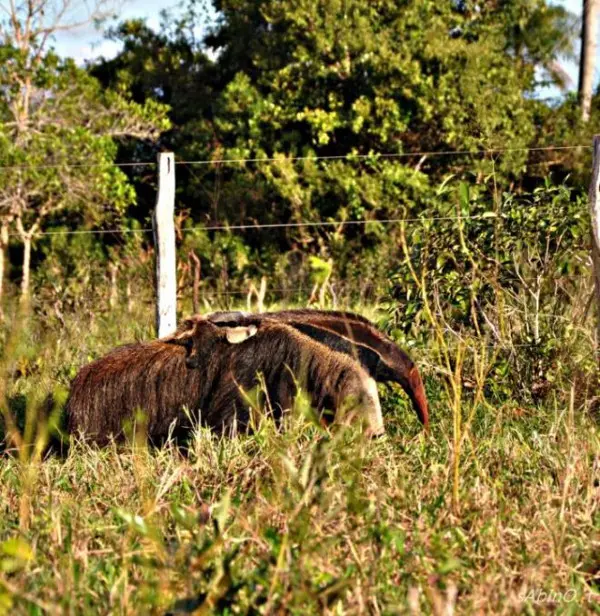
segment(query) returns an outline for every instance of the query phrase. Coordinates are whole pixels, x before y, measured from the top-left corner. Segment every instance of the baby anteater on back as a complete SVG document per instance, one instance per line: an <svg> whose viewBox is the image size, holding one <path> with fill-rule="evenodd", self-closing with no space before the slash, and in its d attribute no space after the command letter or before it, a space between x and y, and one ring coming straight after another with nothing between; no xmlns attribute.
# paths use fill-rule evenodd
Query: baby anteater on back
<svg viewBox="0 0 600 616"><path fill-rule="evenodd" d="M170 337L154 341L127 345L115 349L103 357L83 367L72 382L66 408L67 424L70 433L83 433L88 440L104 445L112 438L122 438L124 425L135 418L139 410L143 414L149 438L159 441L167 437L172 423L179 430L190 429L187 410L198 415L197 411L209 405L213 383L220 378L222 367L221 359L229 348L253 335L255 328L224 328L220 330L216 328L206 332L202 342L204 362L196 369L189 369L186 364L186 351Z"/></svg>

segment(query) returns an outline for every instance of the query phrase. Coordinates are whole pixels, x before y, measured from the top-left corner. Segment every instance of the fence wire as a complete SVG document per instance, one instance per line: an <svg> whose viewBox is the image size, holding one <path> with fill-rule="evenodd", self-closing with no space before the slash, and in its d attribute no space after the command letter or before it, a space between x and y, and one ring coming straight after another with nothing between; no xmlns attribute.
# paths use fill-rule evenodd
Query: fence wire
<svg viewBox="0 0 600 616"><path fill-rule="evenodd" d="M175 165L198 166L255 163L267 163L309 161L337 161L344 160L349 162L366 160L466 156L477 156L523 152L549 152L579 150L590 150L592 145L554 145L537 147L507 148L490 148L479 150L451 150L408 152L373 152L366 154L351 153L336 155L314 156L285 156L242 158L226 158L191 160L175 160ZM446 221L463 221L502 218L501 214L489 212L479 215L441 216L431 216L360 220L328 220L270 223L200 225L180 229L180 233L190 233L199 231L212 232L222 232L270 229L305 228L325 228L354 226L431 223ZM62 163L35 165L8 165L0 166L0 172L11 171L22 171L30 169L121 167L125 168L142 167L157 167L157 161L130 161L118 163ZM134 229L126 228L66 230L53 230L36 232L35 236L72 235L148 234L154 232L151 227ZM575 275L542 276L542 279L561 280L590 278L591 274ZM247 291L221 292L207 292L213 296L226 295L248 295ZM302 293L308 289L274 289L267 292ZM514 281L540 281L540 276L520 277L513 275ZM19 233L11 232L9 237L18 237Z"/></svg>
<svg viewBox="0 0 600 616"><path fill-rule="evenodd" d="M289 156L284 154L280 156L239 158L225 158L190 160L175 160L175 165L188 165L192 166L257 163L266 163L308 161L335 161L344 160L348 162L365 160L415 158L419 157L478 156L508 153L558 151L584 149L590 150L593 146L589 145L555 145L535 147L508 148L492 148L477 150L452 150L405 152L374 152L366 154L357 154L351 153L335 155L323 155ZM157 161L130 161L117 163L112 162L102 163L53 163L34 165L0 165L0 171L22 171L32 169L85 168L128 167L140 167L157 166Z"/></svg>
<svg viewBox="0 0 600 616"><path fill-rule="evenodd" d="M478 215L455 216L421 217L361 220L313 221L281 223L260 223L233 225L213 225L205 226L199 225L180 229L181 233L188 233L196 231L210 231L219 232L268 229L312 227L323 227L378 224L388 224L461 220L471 220L497 218L496 214L490 213ZM134 229L121 228L90 230L60 230L37 232L34 237L49 235L101 234L153 233L151 226L146 228ZM13 232L8 235L15 238L18 234Z"/></svg>

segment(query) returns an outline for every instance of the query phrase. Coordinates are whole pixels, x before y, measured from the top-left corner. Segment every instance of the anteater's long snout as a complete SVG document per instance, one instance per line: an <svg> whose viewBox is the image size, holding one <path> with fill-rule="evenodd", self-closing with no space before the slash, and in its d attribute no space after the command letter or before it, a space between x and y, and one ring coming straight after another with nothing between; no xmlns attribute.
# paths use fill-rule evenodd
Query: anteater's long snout
<svg viewBox="0 0 600 616"><path fill-rule="evenodd" d="M422 379L417 367L415 365L409 372L408 377L409 387L407 391L419 419L425 428L429 428L429 420L428 403L424 386Z"/></svg>

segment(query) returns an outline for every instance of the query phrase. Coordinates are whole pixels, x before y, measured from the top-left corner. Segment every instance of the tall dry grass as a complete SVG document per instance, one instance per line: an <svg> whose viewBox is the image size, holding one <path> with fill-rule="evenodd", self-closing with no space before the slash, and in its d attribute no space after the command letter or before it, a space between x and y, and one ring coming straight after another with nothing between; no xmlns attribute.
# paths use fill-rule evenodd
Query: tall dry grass
<svg viewBox="0 0 600 616"><path fill-rule="evenodd" d="M0 460L0 613L13 614L238 614L405 614L588 612L596 610L600 567L599 502L600 439L590 394L583 395L566 375L540 403L526 405L495 395L495 347L484 337L449 334L431 300L432 342L414 354L424 368L432 412L432 433L424 435L403 394L390 387L380 387L388 432L385 440L370 442L349 430L330 433L315 424L302 399L283 431L263 417L254 434L221 440L199 427L186 454L170 444L160 449L148 448L143 440L101 450L73 441L67 456L42 455L52 422L40 422L37 414L46 393L66 385L78 366L122 342L151 335L151 312L122 317L112 314L93 322L74 318L55 328L31 318L12 342L3 341L3 407L9 447Z"/></svg>

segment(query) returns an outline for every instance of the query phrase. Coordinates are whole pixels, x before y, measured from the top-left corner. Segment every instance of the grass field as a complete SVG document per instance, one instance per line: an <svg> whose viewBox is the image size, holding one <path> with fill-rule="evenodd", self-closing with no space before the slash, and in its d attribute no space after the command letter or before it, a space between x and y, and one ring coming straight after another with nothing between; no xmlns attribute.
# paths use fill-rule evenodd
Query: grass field
<svg viewBox="0 0 600 616"><path fill-rule="evenodd" d="M13 614L321 614L440 614L600 613L600 433L587 396L567 382L557 383L541 404L525 406L509 401L491 403L486 393L487 374L464 348L464 373L443 376L439 352L432 346L412 353L424 368L432 415L432 432L424 435L403 393L381 386L387 432L385 439L368 442L350 430L329 433L313 423L301 404L281 433L266 419L255 434L222 441L199 429L186 456L171 445L158 450L139 445L97 450L76 442L65 459L53 455L40 460L26 444L0 458L0 613ZM35 442L34 410L46 392L69 381L78 367L119 343L152 335L149 315L125 318L82 319L57 333L43 327L30 327L12 343L4 341L4 396L16 420L29 413L30 421L18 423L26 441ZM474 374L475 386L462 387Z"/></svg>

